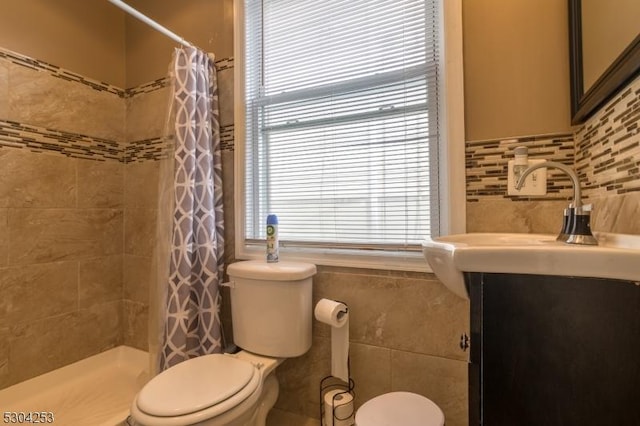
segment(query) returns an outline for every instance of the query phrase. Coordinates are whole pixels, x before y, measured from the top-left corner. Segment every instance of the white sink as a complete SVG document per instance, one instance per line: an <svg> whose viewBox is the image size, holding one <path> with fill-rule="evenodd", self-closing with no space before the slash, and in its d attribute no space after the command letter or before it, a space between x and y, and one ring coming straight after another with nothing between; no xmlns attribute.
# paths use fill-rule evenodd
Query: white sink
<svg viewBox="0 0 640 426"><path fill-rule="evenodd" d="M456 295L468 299L463 273L470 272L508 273L606 278L627 280L640 282L640 235L632 235L601 233L594 233L599 242L599 246L587 246L567 244L555 240L556 236L544 234L470 233L438 237L425 240L423 244L423 253L436 276Z"/></svg>

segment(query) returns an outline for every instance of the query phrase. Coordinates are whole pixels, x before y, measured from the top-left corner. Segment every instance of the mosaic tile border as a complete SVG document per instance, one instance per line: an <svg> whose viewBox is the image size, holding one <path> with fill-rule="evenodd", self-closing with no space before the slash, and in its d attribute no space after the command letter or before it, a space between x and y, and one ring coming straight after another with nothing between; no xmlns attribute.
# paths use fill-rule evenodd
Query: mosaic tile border
<svg viewBox="0 0 640 426"><path fill-rule="evenodd" d="M25 148L33 152L49 152L71 157L101 161L138 162L166 158L167 148L161 137L129 142L122 146L115 141L15 122L0 119L0 148ZM0 47L0 59L40 72L45 72L55 77L89 86L93 89L112 93L124 99L149 93L167 87L170 83L170 79L165 77L126 90L104 83L84 77L43 61L37 60ZM234 131L232 126L221 127L221 141L223 150L233 150ZM216 69L219 71L233 68L233 57L216 61Z"/></svg>
<svg viewBox="0 0 640 426"><path fill-rule="evenodd" d="M626 193L640 191L640 77L638 77L616 96L595 115L586 122L576 133L576 169L583 184L584 194L588 197Z"/></svg>
<svg viewBox="0 0 640 426"><path fill-rule="evenodd" d="M57 153L69 157L101 161L123 161L124 151L120 145L115 141L35 126L0 119L0 148L24 148L37 153L48 152Z"/></svg>
<svg viewBox="0 0 640 426"><path fill-rule="evenodd" d="M562 134L519 137L517 138L474 141L466 141L465 148L466 187L467 201L473 202L488 199L510 199L514 201L549 200L566 200L572 196L572 186L569 178L560 171L548 170L547 195L538 197L507 196L507 179L508 161L513 159L513 150L518 146L527 146L530 158L551 160L572 166L574 161L574 139L572 133Z"/></svg>
<svg viewBox="0 0 640 426"><path fill-rule="evenodd" d="M126 163L160 160L166 158L170 150L171 141L167 141L161 137L147 139L129 142L125 147L121 146L115 141L35 126L0 119L0 149L4 148L25 149L35 153L49 152L69 157L100 161L116 161ZM233 151L234 143L234 125L220 128L221 146L222 151Z"/></svg>
<svg viewBox="0 0 640 426"><path fill-rule="evenodd" d="M131 88L125 89L124 97L128 98L139 95L148 93L168 87L170 83L170 77L165 77ZM218 72L228 69L233 68L234 64L233 58L225 58L215 62L216 70Z"/></svg>
<svg viewBox="0 0 640 426"><path fill-rule="evenodd" d="M166 139L161 137L153 138L129 142L125 149L124 158L124 162L128 163L160 160L168 157L173 142L173 138Z"/></svg>
<svg viewBox="0 0 640 426"><path fill-rule="evenodd" d="M20 54L4 48L0 47L0 60L4 60L39 72L45 72L54 77L86 85L95 90L112 93L122 98L127 98L161 89L168 86L170 81L169 77L165 77L131 88L123 89L113 85L96 80L88 78L55 65ZM216 70L219 72L228 69L233 68L234 64L233 56L215 61Z"/></svg>
<svg viewBox="0 0 640 426"><path fill-rule="evenodd" d="M126 89L124 97L129 98L143 94L151 93L151 92L162 89L170 85L170 77L164 77L159 79L131 88Z"/></svg>
<svg viewBox="0 0 640 426"><path fill-rule="evenodd" d="M221 151L234 151L234 125L229 125L227 126L221 126L220 131Z"/></svg>
<svg viewBox="0 0 640 426"><path fill-rule="evenodd" d="M125 147L124 162L126 163L161 160L166 158L171 151L173 139L166 140L161 137L141 140L131 142ZM234 143L234 125L220 127L221 151L233 151Z"/></svg>
<svg viewBox="0 0 640 426"><path fill-rule="evenodd" d="M60 78L64 80L83 84L90 87L95 90L109 92L123 98L126 96L126 91L113 85L88 78L43 61L34 59L24 55L2 48L0 48L0 60L5 60L14 64L29 68L35 71L45 72L56 78Z"/></svg>

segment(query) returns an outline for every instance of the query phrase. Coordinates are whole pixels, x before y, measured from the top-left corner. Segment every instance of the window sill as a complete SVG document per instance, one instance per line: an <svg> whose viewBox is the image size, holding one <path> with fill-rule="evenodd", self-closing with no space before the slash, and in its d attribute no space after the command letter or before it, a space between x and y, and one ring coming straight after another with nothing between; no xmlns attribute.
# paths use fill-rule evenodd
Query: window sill
<svg viewBox="0 0 640 426"><path fill-rule="evenodd" d="M372 269L405 271L426 272L432 272L426 260L421 252L392 252L336 249L300 248L280 248L279 253L279 261L294 261L311 263L316 265ZM265 248L256 246L246 246L236 247L236 259L241 260L256 260L265 259Z"/></svg>

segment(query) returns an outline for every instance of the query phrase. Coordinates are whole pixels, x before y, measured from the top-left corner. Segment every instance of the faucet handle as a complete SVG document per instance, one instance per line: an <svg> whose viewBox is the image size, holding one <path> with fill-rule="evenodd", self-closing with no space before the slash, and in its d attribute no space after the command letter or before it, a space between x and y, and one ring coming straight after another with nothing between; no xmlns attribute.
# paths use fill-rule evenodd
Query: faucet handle
<svg viewBox="0 0 640 426"><path fill-rule="evenodd" d="M569 231L567 236L565 242L571 244L596 245L598 244L590 229L590 214L592 210L592 204L587 204L581 206L568 209L574 211L573 218L571 222Z"/></svg>

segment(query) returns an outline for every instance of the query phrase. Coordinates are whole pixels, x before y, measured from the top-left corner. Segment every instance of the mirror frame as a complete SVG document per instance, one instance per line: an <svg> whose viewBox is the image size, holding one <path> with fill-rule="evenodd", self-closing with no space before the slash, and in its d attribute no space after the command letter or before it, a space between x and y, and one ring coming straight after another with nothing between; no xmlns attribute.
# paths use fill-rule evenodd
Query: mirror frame
<svg viewBox="0 0 640 426"><path fill-rule="evenodd" d="M581 0L569 0L570 79L572 125L581 124L592 115L607 101L611 99L618 91L640 73L640 33L634 39L596 81L590 89L585 93L583 83L582 41Z"/></svg>

